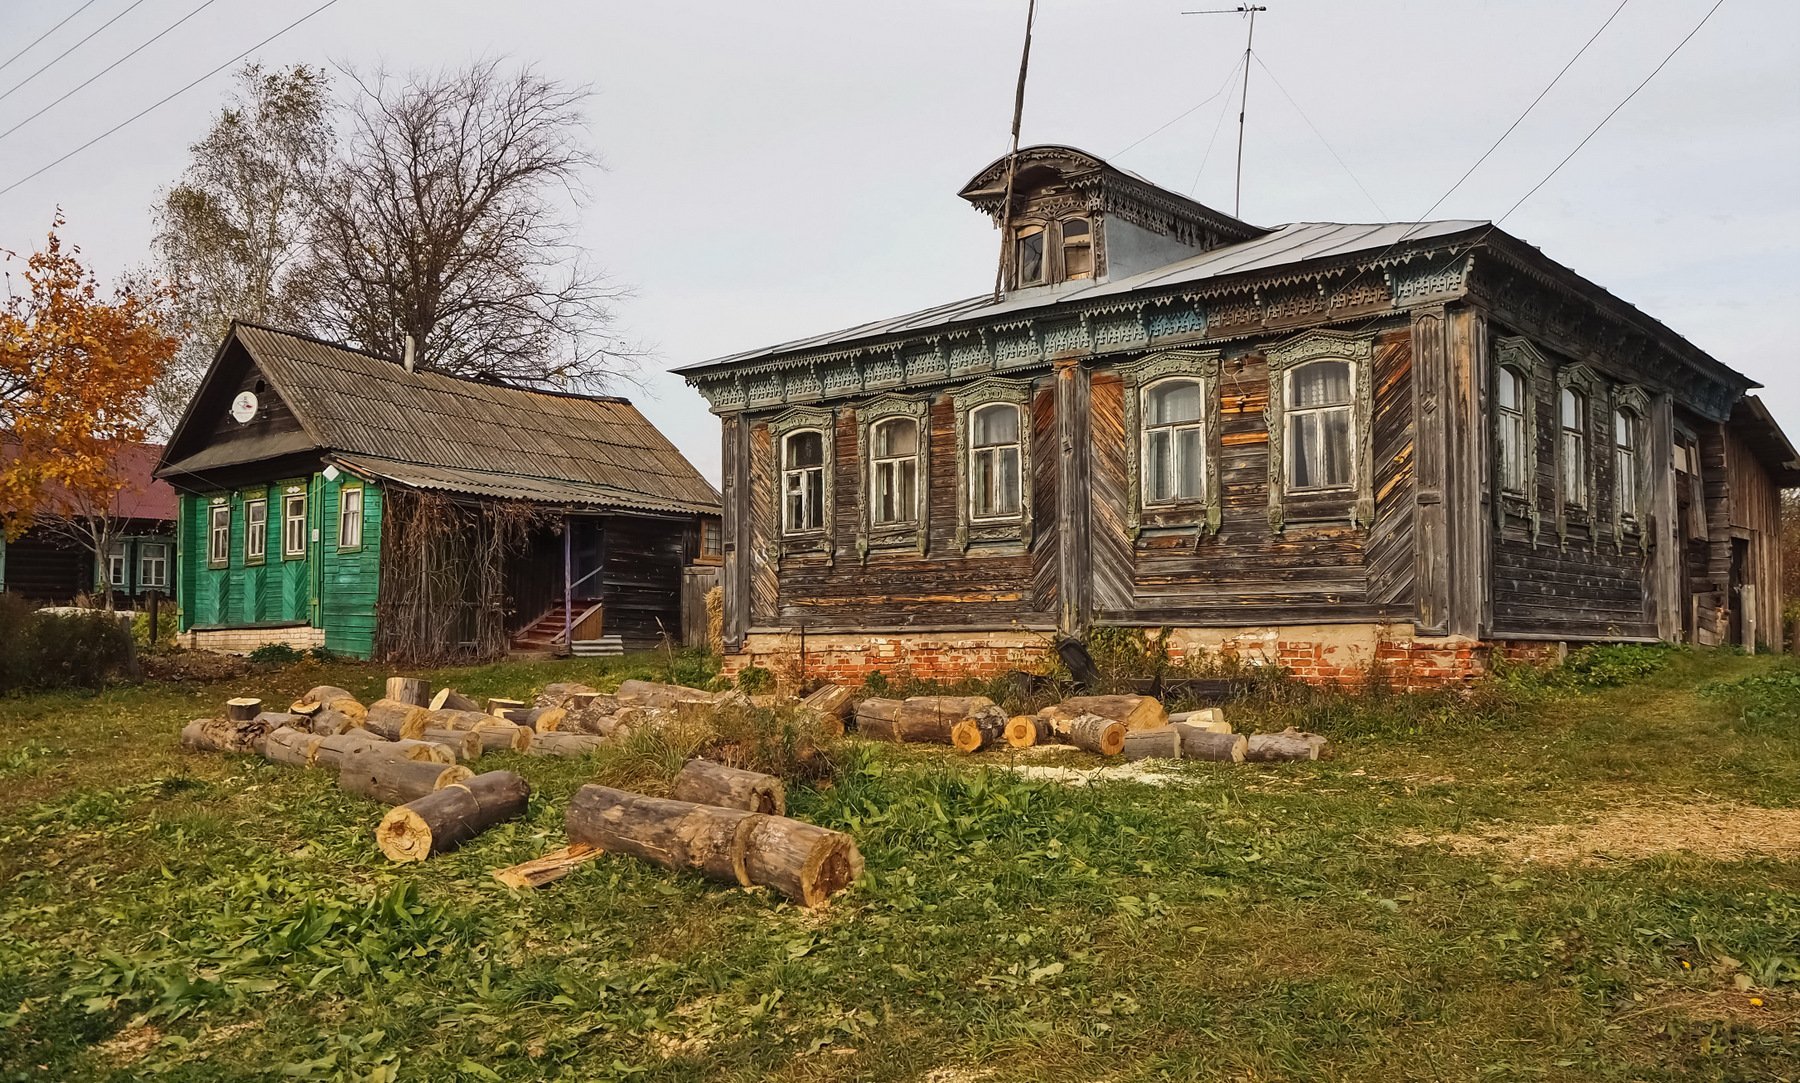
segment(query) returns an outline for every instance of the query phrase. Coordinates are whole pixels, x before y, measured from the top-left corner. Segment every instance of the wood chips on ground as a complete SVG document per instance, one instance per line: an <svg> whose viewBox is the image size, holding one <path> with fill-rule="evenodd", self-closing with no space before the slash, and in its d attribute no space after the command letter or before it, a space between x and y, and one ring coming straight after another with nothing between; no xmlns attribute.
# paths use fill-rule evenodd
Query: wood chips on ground
<svg viewBox="0 0 1800 1083"><path fill-rule="evenodd" d="M1567 864L1639 859L1684 852L1712 860L1733 861L1760 855L1788 859L1800 857L1800 809L1769 809L1729 803L1697 802L1682 804L1628 804L1616 806L1587 821L1569 824L1486 824L1455 833L1435 835L1411 834L1400 839L1405 845L1440 844L1458 853L1500 855L1522 863Z"/></svg>

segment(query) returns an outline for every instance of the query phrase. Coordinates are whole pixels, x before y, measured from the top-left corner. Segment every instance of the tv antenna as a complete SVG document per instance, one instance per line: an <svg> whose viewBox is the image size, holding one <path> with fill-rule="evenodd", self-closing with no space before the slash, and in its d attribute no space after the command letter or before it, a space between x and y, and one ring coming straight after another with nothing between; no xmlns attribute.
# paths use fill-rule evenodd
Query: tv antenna
<svg viewBox="0 0 1800 1083"><path fill-rule="evenodd" d="M1247 109L1247 96L1256 14L1269 10L1265 5L1241 5L1233 8L1209 9L1180 12L1185 15L1226 14L1240 14L1248 17L1248 31L1243 66L1243 82L1240 100L1239 128L1236 161L1236 176L1234 196L1234 217L1241 217L1242 172L1245 120Z"/></svg>

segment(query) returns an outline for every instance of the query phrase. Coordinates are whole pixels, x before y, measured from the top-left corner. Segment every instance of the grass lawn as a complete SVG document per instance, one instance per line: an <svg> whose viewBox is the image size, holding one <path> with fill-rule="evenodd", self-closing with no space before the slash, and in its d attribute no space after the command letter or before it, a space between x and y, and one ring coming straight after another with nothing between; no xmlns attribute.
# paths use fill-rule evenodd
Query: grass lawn
<svg viewBox="0 0 1800 1083"><path fill-rule="evenodd" d="M566 800L598 767L586 761L488 757L532 780L531 816L420 866L390 866L372 845L380 808L341 793L331 778L239 757L184 754L175 742L181 724L246 689L277 705L319 682L374 696L384 672L352 665L301 666L216 685L151 684L103 693L0 698L0 1079L687 1080L1050 1080L1800 1080L1800 675L1790 660L1686 651L1617 688L1519 678L1460 707L1441 697L1260 705L1234 714L1237 723L1301 721L1333 736L1334 759L1268 768L1182 763L1153 780L1066 785L1003 769L1052 758L861 746L835 785L791 794L792 814L855 833L869 874L819 913L608 857L535 894L512 893L487 874L560 845ZM523 695L552 679L593 679L608 663L580 660L429 674L474 694Z"/></svg>

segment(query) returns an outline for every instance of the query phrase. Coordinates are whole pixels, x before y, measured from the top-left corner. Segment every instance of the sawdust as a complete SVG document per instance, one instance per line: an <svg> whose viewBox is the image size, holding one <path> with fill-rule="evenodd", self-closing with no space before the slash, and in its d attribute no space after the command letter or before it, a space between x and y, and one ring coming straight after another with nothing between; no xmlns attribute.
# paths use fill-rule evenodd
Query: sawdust
<svg viewBox="0 0 1800 1083"><path fill-rule="evenodd" d="M1151 759L1134 762L1104 765L1092 768L1086 768L1040 765L996 765L1032 780L1053 782L1074 787L1086 786L1099 782L1136 782L1154 786L1185 785L1199 785L1203 780L1164 768Z"/></svg>
<svg viewBox="0 0 1800 1083"><path fill-rule="evenodd" d="M969 1068L957 1066L942 1066L929 1071L920 1079L920 1083L981 1083L994 1077L996 1073L991 1069Z"/></svg>
<svg viewBox="0 0 1800 1083"><path fill-rule="evenodd" d="M1599 864L1609 860L1637 860L1681 851L1712 860L1731 861L1761 855L1783 858L1800 857L1800 809L1767 809L1728 803L1697 802L1686 804L1628 804L1616 806L1587 821L1573 824L1515 825L1492 823L1454 834L1401 836L1400 842L1407 845L1438 844L1462 854L1497 854L1525 864Z"/></svg>

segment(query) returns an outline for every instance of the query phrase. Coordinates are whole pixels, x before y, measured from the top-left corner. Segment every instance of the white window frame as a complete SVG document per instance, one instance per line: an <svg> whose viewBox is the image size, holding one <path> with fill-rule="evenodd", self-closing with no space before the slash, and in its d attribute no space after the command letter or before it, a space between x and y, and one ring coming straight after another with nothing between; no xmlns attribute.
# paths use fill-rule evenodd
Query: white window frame
<svg viewBox="0 0 1800 1083"><path fill-rule="evenodd" d="M1568 507L1591 511L1592 481L1591 431L1593 398L1586 387L1564 382L1559 389L1557 402L1559 493L1562 504ZM1579 411L1575 426L1571 427L1565 415L1565 404L1572 395Z"/></svg>
<svg viewBox="0 0 1800 1083"><path fill-rule="evenodd" d="M1097 277L1098 271L1096 256L1097 247L1094 243L1094 221L1086 215L1074 215L1059 220L1057 241L1060 281L1090 281ZM1078 275L1071 273L1068 268L1068 253L1071 248L1086 248L1088 255L1088 270ZM1071 243L1066 234L1066 225L1072 222L1081 222L1086 228L1086 233L1080 241Z"/></svg>
<svg viewBox="0 0 1800 1083"><path fill-rule="evenodd" d="M364 486L360 484L351 484L340 487L339 495L337 550L353 551L362 549L365 514L365 501ZM352 520L349 510L350 499L353 494L355 498L355 512ZM353 527L354 540L346 540L346 535L352 532L346 527Z"/></svg>
<svg viewBox="0 0 1800 1083"><path fill-rule="evenodd" d="M875 528L894 528L913 525L919 521L923 495L920 484L919 449L923 442L923 432L918 420L911 416L900 415L881 418L869 425L869 485L868 492L870 524ZM912 497L911 508L899 509L904 513L894 518L880 518L883 472L891 472L899 480L910 468ZM914 431L915 449L911 452L876 456L877 440L884 429L899 425L911 426Z"/></svg>
<svg viewBox="0 0 1800 1083"><path fill-rule="evenodd" d="M1288 527L1289 466L1288 401L1291 389L1289 374L1317 361L1337 361L1350 366L1350 485L1306 488L1296 493L1310 497L1322 494L1347 493L1352 496L1346 515L1351 525L1370 529L1374 523L1377 505L1374 489L1373 390L1374 336L1314 328L1272 345L1265 352L1269 376L1266 422L1269 440L1268 473L1268 520L1271 533L1280 534ZM1307 521L1318 522L1338 518L1334 502L1324 500L1305 508ZM1307 407L1303 413L1340 407Z"/></svg>
<svg viewBox="0 0 1800 1083"><path fill-rule="evenodd" d="M1139 485L1145 510L1174 508L1206 503L1210 496L1209 461L1212 457L1209 443L1207 398L1210 382L1197 375L1178 374L1160 377L1143 384L1138 390L1140 423L1139 444ZM1182 467L1179 435L1187 430L1198 433L1199 461L1194 468L1198 481L1198 494L1189 498L1176 495L1160 500L1152 498L1150 445L1152 433L1167 432L1170 443L1174 490L1178 490ZM1200 408L1197 417L1189 421L1154 423L1148 421L1150 397L1159 388L1178 383L1194 385L1199 395Z"/></svg>
<svg viewBox="0 0 1800 1083"><path fill-rule="evenodd" d="M139 544L139 586L145 589L163 589L167 588L168 542L146 541Z"/></svg>
<svg viewBox="0 0 1800 1083"><path fill-rule="evenodd" d="M266 496L249 498L244 501L246 532L244 538L244 559L246 564L260 564L266 561L268 514L268 500ZM260 524L257 516L252 514L252 508L260 510Z"/></svg>
<svg viewBox="0 0 1800 1083"><path fill-rule="evenodd" d="M1027 504L1024 494L1026 475L1024 470L1025 450L1028 434L1028 420L1022 404L1007 402L985 402L969 409L965 451L968 463L965 494L970 522L979 524L1017 521L1023 517ZM1017 508L1010 511L985 515L980 514L976 494L977 462L983 455L999 459L1001 451L1013 449L1013 473L1019 498ZM1014 442L975 447L975 422L979 416L999 408L1014 411L1017 435Z"/></svg>
<svg viewBox="0 0 1800 1083"><path fill-rule="evenodd" d="M1630 405L1620 405L1613 408L1614 426L1613 436L1617 510L1622 522L1635 522L1641 515L1641 491L1638 462L1643 442L1642 418ZM1619 438L1621 426L1627 434L1629 443L1622 443Z"/></svg>
<svg viewBox="0 0 1800 1083"><path fill-rule="evenodd" d="M1284 446L1289 451L1285 464L1285 492L1303 494L1349 491L1358 488L1361 465L1359 451L1361 436L1357 405L1358 361L1339 357L1317 357L1297 364L1285 370L1282 389L1284 407L1282 417ZM1294 429L1299 420L1341 411L1347 418L1348 445L1346 449L1350 472L1344 481L1327 484L1299 485L1294 479L1299 460L1292 454ZM1309 368L1327 364L1339 364L1345 367L1348 391L1344 402L1318 406L1298 407L1291 405L1294 380L1300 373ZM1319 432L1325 431L1321 420Z"/></svg>
<svg viewBox="0 0 1800 1083"><path fill-rule="evenodd" d="M209 508L208 543L207 557L209 567L229 567L230 557L229 537L232 523L232 507L227 501L211 504Z"/></svg>
<svg viewBox="0 0 1800 1083"><path fill-rule="evenodd" d="M781 518L782 533L787 536L809 536L823 533L826 525L826 464L830 461L826 446L827 432L821 428L805 427L786 432L781 438ZM791 450L796 437L808 434L818 436L820 443L820 462L816 466L791 466ZM789 496L800 495L802 525L791 521ZM808 491L807 480L809 475L815 476L817 484L816 498ZM818 525L808 525L816 513Z"/></svg>
<svg viewBox="0 0 1800 1083"><path fill-rule="evenodd" d="M1534 405L1530 379L1526 371L1511 363L1496 366L1495 427L1496 457L1499 467L1501 493L1529 498L1535 458L1530 443L1529 413ZM1516 383L1517 405L1510 408L1501 405L1498 390L1501 382L1509 377ZM1509 428L1516 433L1516 456L1508 456L1505 434Z"/></svg>
<svg viewBox="0 0 1800 1083"><path fill-rule="evenodd" d="M308 494L304 492L284 493L282 497L283 559L297 559L306 557L310 540ZM299 512L294 511L297 503Z"/></svg>
<svg viewBox="0 0 1800 1083"><path fill-rule="evenodd" d="M114 589L125 589L128 585L128 545L124 540L112 542L108 549L106 565L106 582Z"/></svg>

